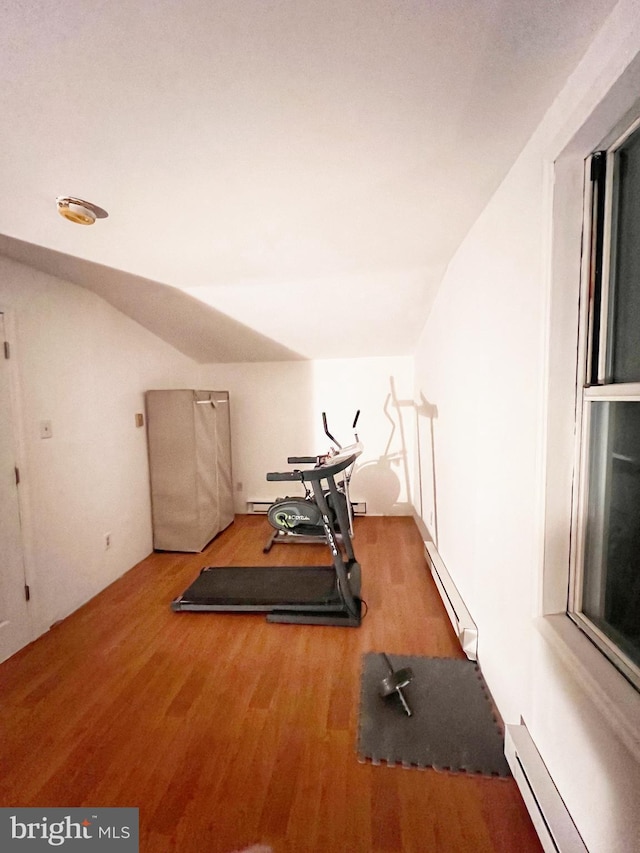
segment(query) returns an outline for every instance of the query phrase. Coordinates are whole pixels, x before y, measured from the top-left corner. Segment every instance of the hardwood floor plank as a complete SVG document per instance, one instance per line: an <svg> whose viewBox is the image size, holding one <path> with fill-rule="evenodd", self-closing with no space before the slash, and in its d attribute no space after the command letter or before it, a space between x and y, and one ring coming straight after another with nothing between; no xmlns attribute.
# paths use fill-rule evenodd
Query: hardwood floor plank
<svg viewBox="0 0 640 853"><path fill-rule="evenodd" d="M372 791L372 804L371 808L373 851L398 851L403 849L401 810L401 805L398 787L400 782L402 769L389 767L383 765L373 768L374 772L371 777Z"/></svg>

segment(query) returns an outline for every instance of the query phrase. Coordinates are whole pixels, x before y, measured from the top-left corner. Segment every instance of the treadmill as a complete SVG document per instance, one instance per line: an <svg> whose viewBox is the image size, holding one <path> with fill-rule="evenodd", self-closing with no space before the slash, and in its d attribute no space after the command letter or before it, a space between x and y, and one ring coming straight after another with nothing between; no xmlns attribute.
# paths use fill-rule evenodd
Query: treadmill
<svg viewBox="0 0 640 853"><path fill-rule="evenodd" d="M264 612L268 622L357 627L361 624L362 612L360 595L361 585L361 570L354 553L347 512L343 502L339 500L336 476L350 467L361 452L360 446L354 445L333 456L323 457L314 467L293 471L267 473L267 481L298 481L309 485L322 515L326 541L332 556L332 565L311 566L233 567L204 567L196 579L171 605L173 611ZM341 533L340 543L326 494L331 498Z"/></svg>

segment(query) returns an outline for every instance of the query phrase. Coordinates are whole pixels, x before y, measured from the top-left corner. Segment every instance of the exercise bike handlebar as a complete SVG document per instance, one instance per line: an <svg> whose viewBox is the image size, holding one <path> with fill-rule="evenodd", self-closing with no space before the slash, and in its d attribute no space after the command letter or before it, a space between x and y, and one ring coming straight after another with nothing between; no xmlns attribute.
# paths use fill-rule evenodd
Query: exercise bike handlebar
<svg viewBox="0 0 640 853"><path fill-rule="evenodd" d="M266 476L267 481L317 481L332 477L347 468L354 463L360 452L359 450L347 455L336 455L326 462L319 465L313 468L294 471L280 472L269 472ZM313 463L317 459L313 456Z"/></svg>

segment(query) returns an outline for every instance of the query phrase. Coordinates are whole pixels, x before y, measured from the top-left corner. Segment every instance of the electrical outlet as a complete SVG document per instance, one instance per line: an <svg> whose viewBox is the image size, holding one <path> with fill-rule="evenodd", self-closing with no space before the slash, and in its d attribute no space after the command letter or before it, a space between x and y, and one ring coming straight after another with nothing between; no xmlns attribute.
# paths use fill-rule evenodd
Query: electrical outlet
<svg viewBox="0 0 640 853"><path fill-rule="evenodd" d="M104 536L105 546L105 550L106 550L110 549L111 545L111 540L112 534L107 532Z"/></svg>
<svg viewBox="0 0 640 853"><path fill-rule="evenodd" d="M239 481L236 484L236 488L237 492L242 492L243 488L243 483Z"/></svg>

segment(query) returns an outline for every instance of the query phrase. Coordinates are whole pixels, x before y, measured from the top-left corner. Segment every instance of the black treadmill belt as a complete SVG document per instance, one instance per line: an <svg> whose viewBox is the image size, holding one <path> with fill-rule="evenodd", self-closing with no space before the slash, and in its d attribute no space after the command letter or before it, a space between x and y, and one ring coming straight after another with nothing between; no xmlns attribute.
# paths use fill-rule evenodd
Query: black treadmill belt
<svg viewBox="0 0 640 853"><path fill-rule="evenodd" d="M288 566L284 567L211 567L204 568L197 578L174 603L174 609L228 609L254 611L284 610L288 608L305 609L325 608L329 605L343 606L342 600L337 589L335 569L331 566Z"/></svg>

